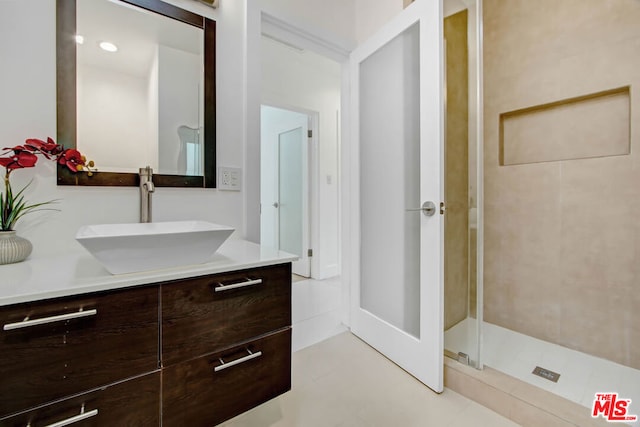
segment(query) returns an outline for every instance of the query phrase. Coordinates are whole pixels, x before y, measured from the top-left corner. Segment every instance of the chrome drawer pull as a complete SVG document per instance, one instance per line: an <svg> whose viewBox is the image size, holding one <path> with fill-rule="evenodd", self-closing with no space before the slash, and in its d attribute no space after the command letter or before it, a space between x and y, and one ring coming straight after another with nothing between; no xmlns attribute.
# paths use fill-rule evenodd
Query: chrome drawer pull
<svg viewBox="0 0 640 427"><path fill-rule="evenodd" d="M62 427L67 426L86 419L96 416L98 413L98 409L90 410L92 411L85 412L83 403L80 414L69 418L46 426L47 427ZM30 421L27 427L31 426Z"/></svg>
<svg viewBox="0 0 640 427"><path fill-rule="evenodd" d="M19 322L6 324L3 326L3 330L7 331L39 325L74 319L86 317L93 316L97 314L97 309L85 310L81 309L77 312L65 314L30 320L27 316L23 321Z"/></svg>
<svg viewBox="0 0 640 427"><path fill-rule="evenodd" d="M260 279L252 280L247 278L244 282L235 283L227 285L223 285L222 283L218 283L218 287L215 287L215 292L220 292L233 289L245 287L260 284L262 283L262 279Z"/></svg>
<svg viewBox="0 0 640 427"><path fill-rule="evenodd" d="M217 372L245 362L258 357L262 356L262 352L260 351L254 353L247 349L245 350L249 353L248 355L232 361L227 363L225 363L223 359L219 358L221 365L215 367L213 372Z"/></svg>

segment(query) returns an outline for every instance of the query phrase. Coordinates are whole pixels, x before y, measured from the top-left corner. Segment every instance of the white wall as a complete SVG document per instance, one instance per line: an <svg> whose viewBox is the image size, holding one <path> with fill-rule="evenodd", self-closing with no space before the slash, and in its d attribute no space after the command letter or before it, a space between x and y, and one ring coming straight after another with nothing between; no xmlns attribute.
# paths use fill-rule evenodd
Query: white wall
<svg viewBox="0 0 640 427"><path fill-rule="evenodd" d="M196 129L201 125L199 115L201 111L199 92L202 87L202 57L188 52L159 44L154 59L146 76L133 75L114 69L84 63L77 69L78 87L78 149L82 152L87 152L103 171L130 172L137 173L141 166L150 165L157 174L184 174L184 165L180 169L179 162L181 145L177 130L182 124ZM121 154L127 152L126 157Z"/></svg>
<svg viewBox="0 0 640 427"><path fill-rule="evenodd" d="M0 94L0 139L3 147L22 143L26 138L56 136L55 0L3 0L0 5ZM57 206L62 211L31 215L17 224L18 233L30 239L34 245L32 257L63 252L69 248L80 248L73 237L80 225L98 223L137 222L139 217L138 188L57 187L54 164L41 160L34 169L14 171L11 182L18 188L35 178L27 194L30 201L61 199ZM244 118L243 91L245 1L223 1L220 8L215 10L203 4L187 0L173 0L169 2L218 20L217 54L220 59L217 64L218 98L217 134L218 142L218 164L223 165L243 165ZM239 236L244 236L243 195L237 192L226 192L208 189L179 189L159 188L154 195L154 220L200 219L230 225L236 228Z"/></svg>
<svg viewBox="0 0 640 427"><path fill-rule="evenodd" d="M402 0L337 0L329 2L318 2L314 0L252 0L247 3L246 27L247 31L246 47L247 61L245 90L247 99L246 120L247 155L245 159L245 173L244 177L247 188L245 200L247 211L246 232L249 240L260 241L260 188L260 105L262 101L261 81L262 69L262 45L263 13L281 20L292 26L297 38L302 39L309 35L322 40L321 46L307 40L307 47L326 52L336 59L343 57L342 80L343 93L348 97L348 52L360 41L365 39L402 9ZM346 111L347 107L341 113L343 145L348 146L349 125ZM340 203L343 213L348 211L350 202L343 194L340 198ZM338 252L349 253L348 241L344 240ZM348 286L345 286L344 299L348 308ZM341 265L343 276L348 276L347 265ZM340 233L349 233L343 220ZM364 17L356 21L357 16Z"/></svg>
<svg viewBox="0 0 640 427"><path fill-rule="evenodd" d="M78 97L77 111L78 123L77 130L78 148L81 152L86 153L105 171L137 172L142 158L146 162L151 161L147 157L149 145L153 144L148 113L158 104L148 104L149 96L148 92L149 88L148 79L86 64L78 68ZM120 126L112 126L115 121ZM128 154L123 156L124 151Z"/></svg>
<svg viewBox="0 0 640 427"><path fill-rule="evenodd" d="M339 215L338 208L339 185L338 177L339 125L338 121L341 99L341 65L336 62L307 51L300 52L277 42L265 38L262 43L263 60L262 65L262 102L285 108L300 109L318 113L319 121L316 147L312 147L316 154L314 167L317 168L316 203L312 203L312 221L317 230L316 239L310 243L314 250L313 269L313 277L318 278L330 277L339 273Z"/></svg>
<svg viewBox="0 0 640 427"><path fill-rule="evenodd" d="M267 13L306 30L319 36L346 45L352 45L355 38L354 25L356 18L354 0L326 0L322 1L306 0L258 0L263 10Z"/></svg>
<svg viewBox="0 0 640 427"><path fill-rule="evenodd" d="M157 147L157 143L159 135L159 119L158 108L149 108L147 112L147 119L150 132L150 141L147 147L145 158L150 160L147 165L152 167L155 172L158 168L159 160L159 151ZM149 68L148 89L148 105L153 106L158 106L159 102L159 90L158 86L159 68L159 57L157 45Z"/></svg>
<svg viewBox="0 0 640 427"><path fill-rule="evenodd" d="M158 87L159 97L158 110L159 122L158 141L159 163L157 172L163 174L184 174L184 164L179 167L179 158L185 158L180 156L181 145L177 127L184 125L194 129L200 127L200 92L203 87L201 82L203 57L181 50L161 45L158 48Z"/></svg>
<svg viewBox="0 0 640 427"><path fill-rule="evenodd" d="M403 0L327 0L323 1L305 0L258 0L265 12L326 39L338 42L346 46L352 46L365 40L394 16L403 10Z"/></svg>
<svg viewBox="0 0 640 427"><path fill-rule="evenodd" d="M245 181L247 185L246 203L247 207L247 235L250 240L259 241L260 235L260 208L259 204L260 192L260 105L263 100L261 87L262 59L266 54L262 51L262 39L261 34L263 26L262 17L263 13L283 21L307 35L311 35L329 42L330 48L335 47L346 52L355 44L354 21L354 0L333 0L326 2L319 2L312 0L252 0L247 3L246 25L247 29L246 50L247 54L246 83L247 114L246 118L247 156L245 160Z"/></svg>
<svg viewBox="0 0 640 427"><path fill-rule="evenodd" d="M238 230L237 235L259 238L259 118L260 92L255 90L260 74L260 12L263 4L273 15L291 19L291 23L311 30L332 40L344 40L343 46L353 45L356 9L353 0L333 0L326 2L307 0L262 0L222 1L218 10L190 0L166 0L179 6L216 19L218 23L217 56L222 59L217 63L218 98L217 145L218 165L245 167L245 183L242 193L195 189L158 189L154 195L154 220L196 218L232 225ZM56 136L55 20L55 0L3 0L0 6L0 55L3 65L0 69L0 136L4 146L18 144L30 137ZM53 253L70 247L79 248L73 237L79 225L106 222L134 222L138 220L138 188L57 187L54 166L41 161L34 169L15 171L11 180L17 187L34 177L34 181L28 193L29 200L37 201L59 198L61 212L45 213L44 218L31 215L18 224L18 232L34 242L34 256ZM371 2L358 1L359 10L371 6ZM376 7L386 4L387 0L376 0ZM246 39L245 27L250 31Z"/></svg>

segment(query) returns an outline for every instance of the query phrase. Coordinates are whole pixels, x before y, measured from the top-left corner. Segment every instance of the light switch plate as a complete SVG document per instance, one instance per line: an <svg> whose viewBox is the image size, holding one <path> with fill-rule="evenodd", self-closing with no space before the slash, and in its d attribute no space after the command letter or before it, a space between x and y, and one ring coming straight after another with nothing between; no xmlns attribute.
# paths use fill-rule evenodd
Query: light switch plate
<svg viewBox="0 0 640 427"><path fill-rule="evenodd" d="M217 187L219 190L234 191L240 191L242 182L242 172L240 168L226 167L218 167L218 178Z"/></svg>

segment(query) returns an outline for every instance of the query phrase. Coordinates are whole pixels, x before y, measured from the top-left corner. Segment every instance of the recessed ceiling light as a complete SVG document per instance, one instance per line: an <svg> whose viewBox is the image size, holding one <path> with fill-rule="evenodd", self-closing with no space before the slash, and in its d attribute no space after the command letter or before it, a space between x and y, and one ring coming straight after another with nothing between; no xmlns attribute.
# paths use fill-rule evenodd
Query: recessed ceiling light
<svg viewBox="0 0 640 427"><path fill-rule="evenodd" d="M99 43L100 48L101 48L106 51L111 52L116 52L118 49L116 45L112 43L104 41Z"/></svg>
<svg viewBox="0 0 640 427"><path fill-rule="evenodd" d="M80 35L76 35L75 38L75 42L78 44L83 44L84 42L84 36Z"/></svg>

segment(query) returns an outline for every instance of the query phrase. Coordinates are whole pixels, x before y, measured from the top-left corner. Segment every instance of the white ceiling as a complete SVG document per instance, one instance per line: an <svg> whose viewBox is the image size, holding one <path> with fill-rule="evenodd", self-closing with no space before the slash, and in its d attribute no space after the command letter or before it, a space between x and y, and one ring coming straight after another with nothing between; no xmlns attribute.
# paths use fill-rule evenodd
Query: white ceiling
<svg viewBox="0 0 640 427"><path fill-rule="evenodd" d="M140 77L147 75L159 44L197 54L203 54L203 30L187 24L114 0L77 0L77 34L84 36L84 45L78 45L77 64L87 64L113 70ZM97 45L102 41L108 41L115 44L119 50L114 53L105 52Z"/></svg>

